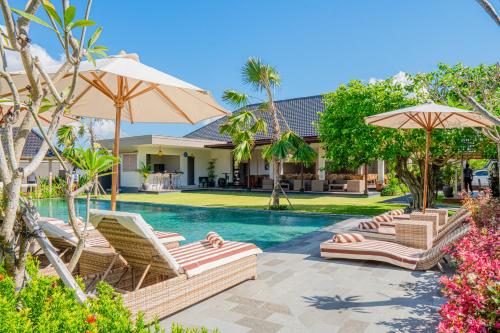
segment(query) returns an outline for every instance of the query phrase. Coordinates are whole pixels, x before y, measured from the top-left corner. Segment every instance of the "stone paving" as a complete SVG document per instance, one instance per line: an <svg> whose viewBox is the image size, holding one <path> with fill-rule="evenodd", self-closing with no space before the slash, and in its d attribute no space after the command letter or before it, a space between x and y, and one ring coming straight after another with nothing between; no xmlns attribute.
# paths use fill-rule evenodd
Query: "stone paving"
<svg viewBox="0 0 500 333"><path fill-rule="evenodd" d="M341 260L325 260L319 257L319 243L331 237L333 232L337 232L356 225L358 220L351 218L330 227L311 233L269 249L258 257L258 278L254 281L248 281L187 309L162 321L161 326L167 328L174 322L190 327L204 326L211 329L217 328L223 333L249 332L254 333L297 332L435 332L437 317L437 310L444 300L439 293L438 280L441 274L437 271L413 272L388 265L370 262Z"/></svg>

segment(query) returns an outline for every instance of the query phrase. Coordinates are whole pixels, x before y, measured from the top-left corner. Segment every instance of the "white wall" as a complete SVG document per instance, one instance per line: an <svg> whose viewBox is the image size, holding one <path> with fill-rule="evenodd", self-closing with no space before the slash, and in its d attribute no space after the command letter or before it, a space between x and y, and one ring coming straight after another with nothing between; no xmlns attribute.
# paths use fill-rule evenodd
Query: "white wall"
<svg viewBox="0 0 500 333"><path fill-rule="evenodd" d="M181 186L187 186L187 159L184 155L185 151L189 156L193 156L195 161L194 177L195 185L198 185L198 177L207 177L207 172L208 162L212 157L212 149L204 148L176 148L162 147L162 151L173 160L173 156L179 157L179 170L183 172L181 176ZM125 187L139 187L142 181L140 175L136 172L122 172L120 182L120 186ZM143 162L146 163L146 154L155 154L159 151L157 147L138 147L137 156L138 168ZM217 164L224 163L218 160ZM217 166L216 164L216 173L218 178L217 170ZM220 158L223 159L223 155L221 155Z"/></svg>
<svg viewBox="0 0 500 333"><path fill-rule="evenodd" d="M258 149L257 149L252 152L252 157L250 161L250 174L253 175L269 175L269 170L265 170L265 166L266 162L262 157L262 150ZM271 168L271 166L268 167Z"/></svg>
<svg viewBox="0 0 500 333"><path fill-rule="evenodd" d="M219 178L224 178L223 173L230 173L229 178L229 182L232 182L232 169L231 165L232 161L231 156L231 149L210 149L210 158L216 158L215 169L215 179L216 185Z"/></svg>
<svg viewBox="0 0 500 333"><path fill-rule="evenodd" d="M35 172L37 177L39 177L44 178L49 177L49 161L47 160L43 160L42 162L36 170ZM59 162L57 161L52 161L52 173L53 177L55 177L59 176L59 171L62 170L62 169ZM25 160L21 161L21 166L24 167L29 164L29 161L23 161Z"/></svg>

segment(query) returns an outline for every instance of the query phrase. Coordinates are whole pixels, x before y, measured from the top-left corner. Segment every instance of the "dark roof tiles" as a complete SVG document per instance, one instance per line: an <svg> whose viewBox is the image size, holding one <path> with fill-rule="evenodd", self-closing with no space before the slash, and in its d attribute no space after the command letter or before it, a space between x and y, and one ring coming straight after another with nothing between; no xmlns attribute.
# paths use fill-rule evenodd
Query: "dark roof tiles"
<svg viewBox="0 0 500 333"><path fill-rule="evenodd" d="M275 101L275 105L282 117L279 117L281 128L286 130L286 126L282 118L285 118L291 130L303 137L313 137L318 135L314 124L319 120L319 113L323 111L324 107L323 102L323 98L321 95ZM187 138L206 139L230 142L230 136L219 134L219 128L227 119L227 115L186 135ZM259 111L260 104L251 104L247 108L266 121L268 129L268 135L258 134L256 137L257 140L264 139L269 139L272 126L272 122L270 114L266 112ZM237 109L236 112L242 109Z"/></svg>

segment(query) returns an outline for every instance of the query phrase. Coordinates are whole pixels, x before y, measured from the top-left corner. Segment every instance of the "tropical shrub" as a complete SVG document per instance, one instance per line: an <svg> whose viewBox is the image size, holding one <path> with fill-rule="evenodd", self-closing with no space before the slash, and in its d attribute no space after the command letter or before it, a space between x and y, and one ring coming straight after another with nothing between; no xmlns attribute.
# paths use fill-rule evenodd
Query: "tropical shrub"
<svg viewBox="0 0 500 333"><path fill-rule="evenodd" d="M73 290L64 286L60 279L53 277L43 276L38 273L38 266L36 260L29 259L27 266L27 272L30 277L23 288L16 292L14 280L0 264L0 333L25 332L83 332L87 333L106 332L127 332L134 333L157 332L164 332L156 321L151 325L146 325L140 314L134 322L129 311L125 308L120 295L116 294L111 286L105 283L100 283L97 287L97 294L88 300L87 304L81 304L76 300ZM174 323L171 333L185 333L208 332L204 329L187 329Z"/></svg>
<svg viewBox="0 0 500 333"><path fill-rule="evenodd" d="M64 195L65 180L61 177L57 177L53 178L52 185L52 189L49 185L49 181L48 177L39 177L39 183L37 187L32 191L27 193L26 195L28 198L35 199L58 198L63 197Z"/></svg>
<svg viewBox="0 0 500 333"><path fill-rule="evenodd" d="M489 193L483 197L476 199L467 199L466 205L472 209L473 215L471 222L471 231L460 241L448 250L456 265L456 272L452 277L444 276L440 280L444 287L442 292L448 300L440 309L441 321L438 328L439 332L498 332L500 328L499 316L500 290L500 255L498 251L499 238L500 234L497 227L500 216L500 204L498 200L492 199Z"/></svg>
<svg viewBox="0 0 500 333"><path fill-rule="evenodd" d="M407 192L409 191L406 185L401 183L395 176L390 176L389 179L388 184L387 184L383 187L381 192L381 196L390 196L403 195Z"/></svg>

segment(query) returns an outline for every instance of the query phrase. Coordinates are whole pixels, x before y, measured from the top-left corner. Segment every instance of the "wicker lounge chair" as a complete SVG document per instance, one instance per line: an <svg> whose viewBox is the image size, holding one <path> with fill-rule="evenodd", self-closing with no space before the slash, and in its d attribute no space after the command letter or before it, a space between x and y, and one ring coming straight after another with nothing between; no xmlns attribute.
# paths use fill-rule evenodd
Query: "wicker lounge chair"
<svg viewBox="0 0 500 333"><path fill-rule="evenodd" d="M112 246L128 263L127 267L87 277L85 281L93 281L97 278L106 280L122 293L124 303L134 315L140 311L145 314L145 320L149 321L155 317L163 318L247 280L256 278L256 255L262 251L253 244L227 241L219 248L215 248L207 241L199 241L168 250L162 246L159 240L139 214L91 210L91 222L95 227L109 242Z"/></svg>
<svg viewBox="0 0 500 333"><path fill-rule="evenodd" d="M321 243L320 248L322 257L326 259L342 259L365 260L384 262L397 266L413 270L427 270L432 268L437 265L441 271L442 269L439 262L445 255L444 248L463 237L470 229L470 225L465 225L448 234L443 238L434 246L426 251L390 242L374 240L365 240L360 242L348 243L336 243L331 240Z"/></svg>
<svg viewBox="0 0 500 333"><path fill-rule="evenodd" d="M353 229L352 231L360 234L368 239L395 242L399 242L401 238L396 237L396 223L398 226L397 231L398 229L399 234L404 233L408 234L409 237L415 238L415 235L411 235L412 231L414 233L416 228L409 229L413 220L396 220L394 226L395 227L387 226L382 226L376 229L366 230ZM446 224L438 228L437 234L432 236L432 246L436 245L442 238L452 231L458 228L465 223L467 219L472 214L466 209L464 208L459 210L452 216L448 219Z"/></svg>
<svg viewBox="0 0 500 333"><path fill-rule="evenodd" d="M108 269L114 269L125 266L125 260L117 255L116 251L112 248L107 240L91 225L88 225L87 231L85 247L79 260L77 269L74 271L79 275L84 276L104 271ZM73 252L77 245L78 241L71 226L58 219L44 217L39 220L40 226L51 243L56 248L60 251L60 257L65 261L69 260ZM164 246L168 249L179 247L179 242L186 239L178 233L174 233L155 231L156 235ZM55 273L52 269L47 269L42 272L48 275Z"/></svg>

